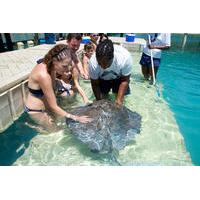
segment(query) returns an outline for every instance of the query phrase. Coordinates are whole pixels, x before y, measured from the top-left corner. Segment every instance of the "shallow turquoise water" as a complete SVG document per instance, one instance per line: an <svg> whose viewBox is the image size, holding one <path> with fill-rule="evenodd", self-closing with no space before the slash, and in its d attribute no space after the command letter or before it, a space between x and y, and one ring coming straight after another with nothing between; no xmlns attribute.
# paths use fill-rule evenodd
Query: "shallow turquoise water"
<svg viewBox="0 0 200 200"><path fill-rule="evenodd" d="M190 142L192 136L182 131L193 126L182 127L177 117L178 109L174 109L172 98L179 98L183 101L182 94L177 95L180 85L180 92L186 91L181 84L176 84L177 80L177 74L176 70L180 72L183 83L184 78L181 68L185 63L187 52L184 52L183 54L172 51L164 52L162 63L158 77L161 97L157 97L156 91L154 87L143 81L139 64L140 53L133 53L133 59L134 63L130 86L131 90L131 94L125 100L125 105L130 109L139 113L142 117L142 125L140 134L122 150L114 155L103 155L91 153L85 145L81 143L64 129L58 132L47 135L41 135L34 129L30 128L24 124L28 116L23 115L9 128L0 136L0 165L119 165L117 164L126 165L190 165L192 164L188 153L185 148L184 141L182 135L184 136L187 149L190 153L193 160L193 164L198 164L192 153L191 146L196 151L195 144ZM89 82L80 82L91 100L94 100ZM188 102L191 102L190 98L198 100L195 95L191 95L191 92L188 92ZM184 111L188 109L183 102L177 104ZM82 105L81 99L72 106ZM198 81L191 87L199 86ZM192 93L196 94L195 88ZM191 120L187 118L188 124ZM188 70L187 66L183 70ZM194 118L198 121L198 116ZM197 72L188 72L195 74ZM195 82L199 79L195 78ZM195 103L193 99L192 105ZM183 122L184 126L187 123ZM198 58L195 57L193 61ZM176 99L173 101L177 103ZM174 75L176 79L172 77ZM173 112L169 109L171 108Z"/></svg>
<svg viewBox="0 0 200 200"><path fill-rule="evenodd" d="M194 165L200 165L200 51L193 51L185 50L183 51L173 50L163 52L163 57L161 66L159 72L158 77L158 81L162 83L164 86L163 94L170 107L174 113L177 122L180 130L185 140L186 147L190 154Z"/></svg>
<svg viewBox="0 0 200 200"><path fill-rule="evenodd" d="M17 121L10 126L7 130L0 134L0 165L7 165L5 166L11 165L21 156L23 155L27 147L28 148L29 146L32 138L33 138L38 134L35 129L32 129L25 125L24 122L26 121L27 115L25 114L23 114Z"/></svg>

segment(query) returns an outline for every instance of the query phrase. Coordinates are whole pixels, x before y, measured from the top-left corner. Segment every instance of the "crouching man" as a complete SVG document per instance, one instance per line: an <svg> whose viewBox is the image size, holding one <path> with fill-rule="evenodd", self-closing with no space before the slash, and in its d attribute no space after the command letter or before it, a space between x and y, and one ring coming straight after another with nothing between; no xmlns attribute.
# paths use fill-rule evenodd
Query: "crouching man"
<svg viewBox="0 0 200 200"><path fill-rule="evenodd" d="M117 45L113 45L112 40L107 39L97 45L96 54L93 55L89 61L89 73L91 80L91 85L97 101L103 98L108 95L109 92L112 88L112 92L116 94L115 104L117 108L120 108L123 103L124 95L130 94L129 84L132 68L132 58L130 54L126 49L121 46Z"/></svg>

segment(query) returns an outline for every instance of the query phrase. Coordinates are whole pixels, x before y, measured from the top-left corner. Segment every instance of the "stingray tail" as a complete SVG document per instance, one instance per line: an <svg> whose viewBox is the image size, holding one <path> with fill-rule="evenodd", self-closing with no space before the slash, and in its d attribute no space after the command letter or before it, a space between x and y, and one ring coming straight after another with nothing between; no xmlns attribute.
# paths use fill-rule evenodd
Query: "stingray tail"
<svg viewBox="0 0 200 200"><path fill-rule="evenodd" d="M118 152L112 151L109 153L109 157L112 164L118 166L122 166L120 162L119 162L117 158Z"/></svg>

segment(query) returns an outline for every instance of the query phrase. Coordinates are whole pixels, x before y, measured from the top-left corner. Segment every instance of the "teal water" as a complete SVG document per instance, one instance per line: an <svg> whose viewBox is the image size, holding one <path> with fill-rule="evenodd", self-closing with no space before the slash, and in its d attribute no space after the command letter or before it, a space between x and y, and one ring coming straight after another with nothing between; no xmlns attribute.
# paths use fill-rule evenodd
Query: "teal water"
<svg viewBox="0 0 200 200"><path fill-rule="evenodd" d="M186 50L182 51L178 50L171 50L163 52L162 57L162 61L158 76L158 81L162 83L164 87L163 94L164 98L168 103L173 112L178 125L181 132L184 138L186 147L190 154L193 164L200 165L200 51L196 51Z"/></svg>
<svg viewBox="0 0 200 200"><path fill-rule="evenodd" d="M24 113L16 122L0 135L0 165L82 165L139 165L176 165L176 166L193 164L200 165L200 158L199 154L200 150L199 144L200 134L198 122L200 114L199 104L200 100L199 89L199 77L200 73L199 66L200 60L198 53L188 51L182 52L173 50L163 52L163 57L158 76L158 80L160 88L161 97L158 98L154 87L143 81L139 64L141 53L133 53L133 59L134 63L130 86L131 90L131 95L129 95L125 101L125 105L130 109L139 113L142 117L142 122L141 133L121 151L113 157L112 155L101 155L90 152L86 146L78 141L67 130L63 130L47 135L39 134L36 130L29 127L23 123L28 119ZM82 85L91 100L93 100L90 83L82 81ZM83 102L79 99L74 106L79 106ZM189 155L189 153L192 159L192 164Z"/></svg>
<svg viewBox="0 0 200 200"><path fill-rule="evenodd" d="M27 126L25 124L27 118L27 114L23 114L17 121L10 126L7 130L2 133L0 133L0 166L5 166L12 165L17 159L23 155L25 151L29 146L32 138L33 138L38 134L35 129L30 128Z"/></svg>

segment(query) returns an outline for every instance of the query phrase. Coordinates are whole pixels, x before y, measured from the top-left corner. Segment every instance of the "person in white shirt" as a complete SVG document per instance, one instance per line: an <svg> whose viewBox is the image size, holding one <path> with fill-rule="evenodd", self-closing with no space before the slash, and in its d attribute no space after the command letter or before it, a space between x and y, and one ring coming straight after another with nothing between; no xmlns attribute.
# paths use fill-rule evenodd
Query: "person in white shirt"
<svg viewBox="0 0 200 200"><path fill-rule="evenodd" d="M130 93L129 83L132 70L132 58L130 54L126 49L121 46L117 45L113 45L112 40L106 39L97 45L96 54L94 54L89 61L89 75L90 75L93 92L97 100L101 100L99 99L105 98L111 89L113 93L116 93L116 97L115 104L117 108L121 107L125 95Z"/></svg>
<svg viewBox="0 0 200 200"><path fill-rule="evenodd" d="M154 67L155 79L160 65L161 59L161 51L165 49L169 49L171 45L171 34L167 33L151 33L150 36L150 43L148 39L148 41L145 47L144 47L142 56L140 62L141 67L143 76L145 80L149 80L150 77L152 83L153 79L152 68L151 63L151 52L152 50L152 54Z"/></svg>

